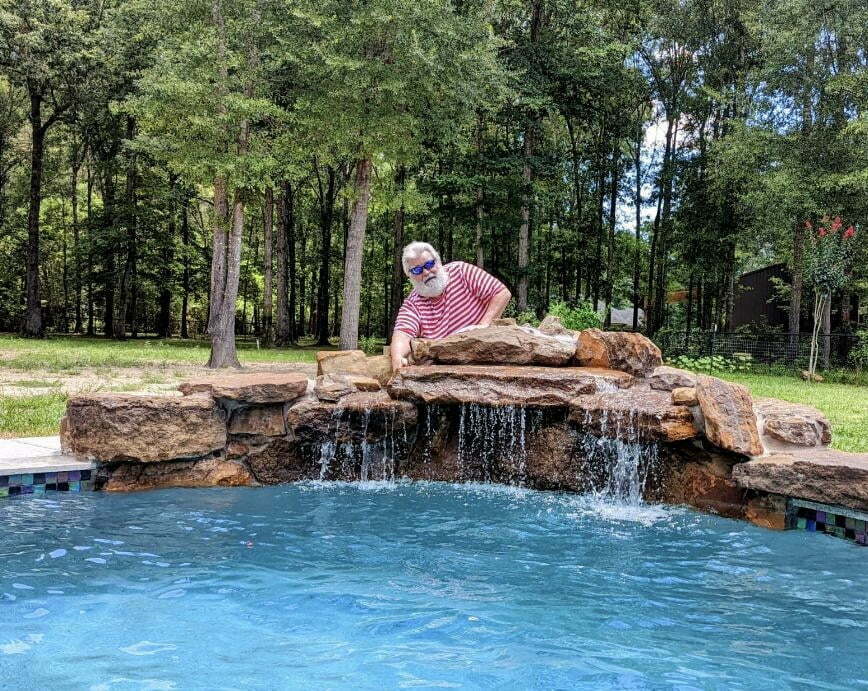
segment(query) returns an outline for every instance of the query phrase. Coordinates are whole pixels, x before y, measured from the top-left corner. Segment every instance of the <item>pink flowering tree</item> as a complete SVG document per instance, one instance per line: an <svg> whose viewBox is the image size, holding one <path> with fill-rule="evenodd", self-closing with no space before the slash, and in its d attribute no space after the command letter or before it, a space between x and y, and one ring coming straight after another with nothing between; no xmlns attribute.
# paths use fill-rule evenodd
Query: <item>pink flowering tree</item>
<svg viewBox="0 0 868 691"><path fill-rule="evenodd" d="M856 233L855 227L851 224L845 228L840 215L832 219L824 217L816 231L810 220L804 222L808 231L809 243L805 278L814 285L814 304L812 335L809 359L808 376L809 381L814 381L819 350L818 343L823 313L833 293L844 286L852 248L852 240Z"/></svg>

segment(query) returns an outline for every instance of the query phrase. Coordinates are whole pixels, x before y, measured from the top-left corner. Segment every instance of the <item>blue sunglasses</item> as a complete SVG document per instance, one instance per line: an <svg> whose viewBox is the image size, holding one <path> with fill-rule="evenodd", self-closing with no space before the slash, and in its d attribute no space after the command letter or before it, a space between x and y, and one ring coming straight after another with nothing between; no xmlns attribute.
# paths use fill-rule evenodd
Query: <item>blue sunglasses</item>
<svg viewBox="0 0 868 691"><path fill-rule="evenodd" d="M411 274L417 276L422 274L424 270L432 270L436 264L436 260L433 259L428 261L421 265L415 266L410 268L409 271Z"/></svg>

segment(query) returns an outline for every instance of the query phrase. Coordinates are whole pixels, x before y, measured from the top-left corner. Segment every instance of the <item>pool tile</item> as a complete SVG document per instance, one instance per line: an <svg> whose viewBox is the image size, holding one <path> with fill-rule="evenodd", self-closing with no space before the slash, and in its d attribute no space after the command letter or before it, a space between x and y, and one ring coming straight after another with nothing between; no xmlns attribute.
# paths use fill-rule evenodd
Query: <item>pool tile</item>
<svg viewBox="0 0 868 691"><path fill-rule="evenodd" d="M9 482L10 477L7 475L0 475L0 487L8 487L10 483Z"/></svg>
<svg viewBox="0 0 868 691"><path fill-rule="evenodd" d="M80 471L69 471L68 474L68 480L71 482L76 482L80 481Z"/></svg>
<svg viewBox="0 0 868 691"><path fill-rule="evenodd" d="M57 475L56 481L59 483L68 481L68 477L69 473L67 472L58 472Z"/></svg>
<svg viewBox="0 0 868 691"><path fill-rule="evenodd" d="M0 497L7 497L9 494L9 488L7 487L0 487Z"/></svg>
<svg viewBox="0 0 868 691"><path fill-rule="evenodd" d="M68 491L73 492L80 492L80 482L76 481L73 481L68 483L69 488Z"/></svg>

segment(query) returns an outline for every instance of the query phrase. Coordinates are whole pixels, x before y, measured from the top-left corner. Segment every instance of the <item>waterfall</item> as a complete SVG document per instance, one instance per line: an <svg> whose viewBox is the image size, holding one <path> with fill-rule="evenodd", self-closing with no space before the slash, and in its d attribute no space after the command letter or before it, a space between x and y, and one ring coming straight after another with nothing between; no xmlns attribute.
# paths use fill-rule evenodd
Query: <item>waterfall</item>
<svg viewBox="0 0 868 691"><path fill-rule="evenodd" d="M368 409L358 412L359 419L354 422L351 410L335 407L328 428L328 436L313 448L320 467L319 480L324 481L334 478L358 479L363 482L372 480L394 482L397 464L395 459L407 454L410 443L407 427L403 418L396 424L396 413L393 409L382 413L382 435L374 441L369 439L369 432L379 435L374 416L379 417L378 412ZM353 431L357 434L361 438L353 438Z"/></svg>
<svg viewBox="0 0 868 691"><path fill-rule="evenodd" d="M457 470L458 480L470 479L491 482L498 479L493 476L499 474L499 481L522 485L526 482L527 449L526 444L529 431L537 426L542 417L542 411L538 409L530 410L522 406L485 406L478 404L462 404L459 411L458 430Z"/></svg>
<svg viewBox="0 0 868 691"><path fill-rule="evenodd" d="M642 439L638 410L632 410L625 415L619 412L610 419L608 408L600 411L599 434L586 431L591 427L592 417L590 410L585 412L584 431L580 430L577 442L577 449L585 461L587 480L592 494L603 500L615 500L637 505L642 502L642 492L647 480L656 472L658 457L658 448L656 444Z"/></svg>

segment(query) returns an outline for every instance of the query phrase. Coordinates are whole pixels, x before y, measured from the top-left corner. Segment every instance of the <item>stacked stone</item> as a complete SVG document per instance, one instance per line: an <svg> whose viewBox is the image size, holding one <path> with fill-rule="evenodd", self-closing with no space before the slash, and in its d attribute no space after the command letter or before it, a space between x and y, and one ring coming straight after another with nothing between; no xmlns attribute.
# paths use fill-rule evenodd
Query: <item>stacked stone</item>
<svg viewBox="0 0 868 691"><path fill-rule="evenodd" d="M330 467L322 449L381 442L399 429L407 447L401 459L391 458L396 475L422 479L520 481L534 488L582 491L587 488L574 440L577 433L660 445L661 475L645 496L662 501L686 504L771 527L783 527L785 497L792 496L868 509L868 459L828 450L831 434L828 421L815 409L770 399L752 400L744 386L662 365L660 350L643 335L594 329L572 332L549 316L538 330L504 321L434 341L412 341L413 364L392 373L388 355L368 357L361 351L323 351L317 354L317 376L313 380L296 373L240 373L187 382L179 387L183 396L89 395L71 397L61 428L64 451L99 462L97 485L112 490L173 486L253 485L312 479L359 479L365 472L354 460ZM481 409L515 408L493 416L514 427L520 419L521 470L498 468L499 460L468 458L459 440L467 405L477 420ZM536 411L532 426L525 411Z"/></svg>

